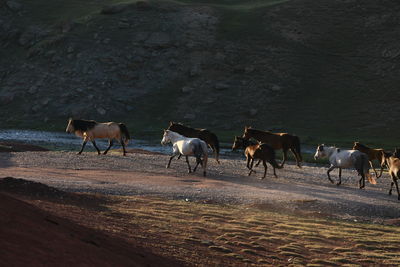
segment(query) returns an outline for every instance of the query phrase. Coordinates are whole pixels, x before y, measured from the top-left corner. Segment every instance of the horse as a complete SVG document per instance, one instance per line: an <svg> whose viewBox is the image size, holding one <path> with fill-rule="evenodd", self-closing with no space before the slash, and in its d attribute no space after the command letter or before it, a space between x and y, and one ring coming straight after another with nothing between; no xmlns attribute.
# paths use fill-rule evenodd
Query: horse
<svg viewBox="0 0 400 267"><path fill-rule="evenodd" d="M293 135L286 133L273 133L268 131L264 131L251 128L246 126L242 137L246 139L253 138L263 143L270 145L273 149L277 150L278 149L282 149L283 153L283 160L280 166L283 167L287 157L287 152L289 148L295 157L297 166L301 168L300 162L302 161L301 151L300 144L300 140L298 136Z"/></svg>
<svg viewBox="0 0 400 267"><path fill-rule="evenodd" d="M219 154L220 150L219 141L216 135L210 131L206 129L191 128L180 123L170 122L168 129L169 130L176 132L186 137L194 138L198 138L204 141L212 149L214 154L215 154L215 158L218 164L220 164L219 159Z"/></svg>
<svg viewBox="0 0 400 267"><path fill-rule="evenodd" d="M188 160L188 155L194 155L196 158L196 165L192 172L195 172L199 163L203 168L203 176L206 176L206 170L208 157L207 144L202 140L198 138L189 138L179 134L170 130L164 130L163 137L160 144L165 145L170 142L173 144L173 149L172 154L166 167L169 168L172 160L176 155L185 155L189 171L187 172L191 173L191 167ZM200 158L203 156L203 159Z"/></svg>
<svg viewBox="0 0 400 267"><path fill-rule="evenodd" d="M275 159L275 151L272 147L267 144L256 143L256 144L248 140L238 136L235 136L234 142L232 146L232 151L239 149L244 149L245 157L246 155L247 162L246 166L250 171L248 175L249 177L253 171L255 173L253 169L253 164L255 159L259 159L259 160L255 167L259 165L262 160L264 169L264 174L261 179L265 178L267 170L267 166L266 161L270 163L273 168L273 172L275 177L277 177L275 169L281 169L282 167L278 165Z"/></svg>
<svg viewBox="0 0 400 267"><path fill-rule="evenodd" d="M323 144L317 146L316 152L313 159L317 160L319 158L327 158L331 164L327 172L328 178L331 183L334 183L330 176L330 172L335 168L339 168L339 180L337 186L341 185L341 176L342 168L355 168L361 177L359 181L359 188L361 189L365 187L365 175L371 184L376 184L376 182L373 178L369 173L368 156L364 153L360 151L356 150L342 150L333 146L329 147Z"/></svg>
<svg viewBox="0 0 400 267"><path fill-rule="evenodd" d="M389 173L392 179L390 189L388 194L390 195L392 194L393 184L394 186L395 184L398 195L398 200L400 200L400 195L399 188L397 180L400 179L400 160L399 158L394 156L389 153L384 153L382 164L386 164L389 170Z"/></svg>
<svg viewBox="0 0 400 267"><path fill-rule="evenodd" d="M395 150L393 154L394 157L399 158L400 158L400 148L395 148Z"/></svg>
<svg viewBox="0 0 400 267"><path fill-rule="evenodd" d="M122 146L123 150L123 155L126 156L126 151L125 147L128 143L130 139L130 136L127 128L125 124L121 123L111 122L106 122L102 123L91 120L74 119L70 118L66 129L66 133L73 133L83 139L82 147L78 154L82 153L85 146L88 141L91 141L93 145L97 151L100 156L101 152L95 143L95 139L100 138L109 138L109 146L103 153L105 156L113 144L114 139L120 142Z"/></svg>
<svg viewBox="0 0 400 267"><path fill-rule="evenodd" d="M364 153L368 156L371 167L374 171L376 176L376 178L380 178L382 175L384 167L385 164L381 164L383 161L384 163L383 159L385 151L382 149L373 149L366 146L358 142L354 142L353 148L351 149L356 150L358 150ZM374 167L373 166L372 160L377 160L381 165L380 174L378 175Z"/></svg>

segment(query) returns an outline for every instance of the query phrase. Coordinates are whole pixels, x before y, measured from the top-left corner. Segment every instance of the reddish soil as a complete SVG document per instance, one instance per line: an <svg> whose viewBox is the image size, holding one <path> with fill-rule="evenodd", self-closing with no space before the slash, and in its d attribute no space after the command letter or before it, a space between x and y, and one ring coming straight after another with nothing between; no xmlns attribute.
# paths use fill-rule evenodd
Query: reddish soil
<svg viewBox="0 0 400 267"><path fill-rule="evenodd" d="M156 255L149 251L136 245L134 240L128 242L82 226L63 218L54 215L16 198L16 196L0 192L0 255L2 266L180 266L179 262ZM6 178L1 181L2 190L6 189L20 195L39 195L46 199L67 197L70 201L76 199L73 194L69 194L41 184L19 179ZM84 199L80 199L82 203Z"/></svg>

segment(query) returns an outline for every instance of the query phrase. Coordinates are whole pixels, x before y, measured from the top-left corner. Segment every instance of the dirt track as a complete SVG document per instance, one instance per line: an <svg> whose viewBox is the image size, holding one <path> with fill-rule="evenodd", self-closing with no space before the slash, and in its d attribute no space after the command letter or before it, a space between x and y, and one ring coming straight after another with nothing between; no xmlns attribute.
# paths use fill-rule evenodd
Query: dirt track
<svg viewBox="0 0 400 267"><path fill-rule="evenodd" d="M188 174L186 164L183 159L173 161L170 169L164 169L169 156L155 154L129 153L127 157L123 157L119 152L106 156L88 152L80 155L70 152L20 152L16 153L0 153L0 177L8 176L37 181L66 191L81 192L97 192L106 194L129 195L152 195L175 199L184 199L188 201L197 201L217 203L250 203L265 204L273 208L300 211L348 219L382 222L386 219L400 218L400 204L396 194L391 196L387 195L390 183L389 176L385 173L376 186L367 184L365 190L358 189L356 172L347 170L343 172L343 182L341 187L330 184L326 176L326 168L313 165L303 166L302 170L292 165L286 165L284 169L277 170L278 178L272 176L272 170L270 166L265 180L259 180L263 170L260 166L258 172L250 177L246 176L245 164L244 160L228 159L222 159L220 166L211 157L207 178L200 177L200 172L196 174Z"/></svg>

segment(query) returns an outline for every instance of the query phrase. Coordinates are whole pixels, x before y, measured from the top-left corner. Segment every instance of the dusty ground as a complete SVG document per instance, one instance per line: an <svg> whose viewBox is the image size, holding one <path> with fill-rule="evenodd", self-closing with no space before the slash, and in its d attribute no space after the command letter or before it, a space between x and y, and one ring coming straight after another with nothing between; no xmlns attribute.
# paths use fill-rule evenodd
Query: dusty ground
<svg viewBox="0 0 400 267"><path fill-rule="evenodd" d="M7 251L1 257L3 261L19 266L25 265L27 261L36 260L37 265L50 265L54 262L69 263L66 259L75 259L74 265L95 264L105 266L115 263L140 266L144 263L151 266L174 265L205 266L276 265L298 264L312 266L332 266L346 264L396 266L400 263L398 233L398 226L383 226L400 224L400 203L395 196L387 196L389 181L387 174L374 185L367 184L365 191L358 189L356 175L353 171L344 171L342 187L331 185L326 178L326 167L307 165L301 169L289 164L283 170L277 170L278 178L272 177L270 168L266 179L260 180L262 169L253 176L247 177L243 159L222 159L219 166L212 158L209 163L208 177L204 178L199 174L188 174L184 160L174 160L170 169L164 169L169 156L138 151L125 157L115 150L111 155L101 156L91 152L78 155L72 152L32 152L0 153L0 177L15 177L0 180L0 191L4 192L1 209L3 219L1 229L7 229L13 225L12 231L4 231L7 235L0 244L0 251ZM32 243L39 243L40 258L36 253L19 254L14 251L28 251ZM47 262L40 260L47 254L52 254ZM79 251L89 255L84 258ZM340 222L334 219L347 219ZM359 221L374 222L365 224Z"/></svg>
<svg viewBox="0 0 400 267"><path fill-rule="evenodd" d="M261 203L292 210L302 210L320 213L339 218L363 220L377 222L400 217L400 203L397 199L397 195L388 196L390 179L385 173L376 186L367 183L365 190L358 189L356 172L350 171L344 171L342 185L338 187L330 183L326 177L326 168L319 166L303 166L302 170L292 165L286 165L284 169L277 170L278 178L273 178L270 166L265 180L259 180L263 169L248 178L244 160L235 159L222 159L219 166L214 159L210 159L207 178L203 178L200 173L188 174L186 164L183 159L173 161L170 169L164 169L168 160L168 156L157 154L130 153L125 157L121 156L119 151L106 156L88 152L78 156L72 152L40 152L0 153L0 177L8 176L37 181L66 191L77 192L86 192L119 195L143 195L160 196L172 199L186 199L190 201L201 201L217 203Z"/></svg>

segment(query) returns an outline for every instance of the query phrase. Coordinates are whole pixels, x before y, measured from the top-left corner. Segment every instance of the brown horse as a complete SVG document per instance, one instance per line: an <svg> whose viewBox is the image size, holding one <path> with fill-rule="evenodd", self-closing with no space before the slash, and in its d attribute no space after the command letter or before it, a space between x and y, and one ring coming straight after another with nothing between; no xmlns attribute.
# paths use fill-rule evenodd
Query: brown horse
<svg viewBox="0 0 400 267"><path fill-rule="evenodd" d="M383 156L383 161L380 165L386 164L389 170L389 173L392 179L391 186L388 194L390 195L392 194L393 184L394 186L395 184L398 195L398 200L400 200L400 194L399 190L398 181L396 180L400 179L400 159L391 155L391 154L385 152Z"/></svg>
<svg viewBox="0 0 400 267"><path fill-rule="evenodd" d="M297 166L301 168L300 162L302 161L301 151L300 146L300 140L298 136L287 134L289 133L274 133L267 131L263 131L254 129L246 126L244 130L243 138L248 139L253 138L263 143L270 145L273 149L277 150L278 149L282 149L283 153L283 160L280 166L283 167L287 157L287 151L290 150L295 157Z"/></svg>
<svg viewBox="0 0 400 267"><path fill-rule="evenodd" d="M170 122L168 129L169 130L176 132L186 137L197 138L198 138L204 141L207 145L211 147L215 155L216 160L219 165L219 152L220 148L219 145L219 141L216 135L208 130L204 129L192 128L179 123Z"/></svg>
<svg viewBox="0 0 400 267"><path fill-rule="evenodd" d="M353 150L358 150L366 154L367 154L371 168L374 170L376 177L376 178L380 178L382 175L385 164L383 158L384 160L385 151L382 149L373 149L366 146L358 142L354 142ZM378 177L378 175L377 172L373 166L372 160L376 160L380 163L381 167L380 173Z"/></svg>
<svg viewBox="0 0 400 267"><path fill-rule="evenodd" d="M253 164L255 159L259 159L259 161L255 167L259 165L262 160L264 168L264 174L262 178L263 179L265 178L267 170L267 166L266 162L269 162L273 168L273 172L275 177L277 177L275 169L281 169L282 167L278 165L275 159L275 151L270 145L264 144L259 143L255 144L241 137L236 136L231 150L241 149L245 149L245 154L247 161L247 167L250 171L248 175L249 177L253 171L255 173L253 169Z"/></svg>

